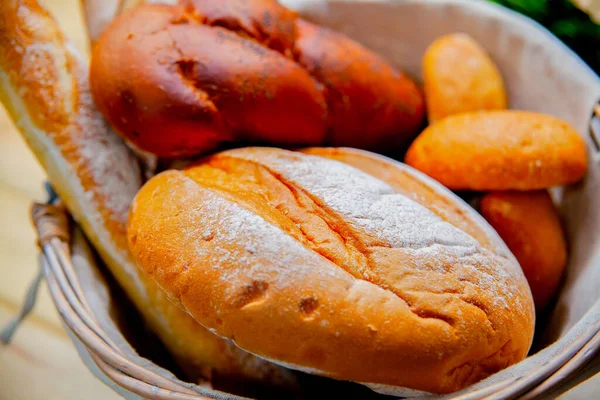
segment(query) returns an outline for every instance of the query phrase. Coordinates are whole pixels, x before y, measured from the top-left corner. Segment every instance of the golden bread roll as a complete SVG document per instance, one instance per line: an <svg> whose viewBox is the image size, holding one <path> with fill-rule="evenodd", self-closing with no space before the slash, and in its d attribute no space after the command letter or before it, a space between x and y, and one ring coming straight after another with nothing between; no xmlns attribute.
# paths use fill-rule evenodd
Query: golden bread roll
<svg viewBox="0 0 600 400"><path fill-rule="evenodd" d="M584 176L587 168L587 159L584 141L568 123L560 119L548 115L523 111L504 110L502 111L484 111L451 116L431 125L421 133L411 145L405 157L406 163L434 178L450 189L457 190L534 190L576 182Z"/></svg>
<svg viewBox="0 0 600 400"><path fill-rule="evenodd" d="M495 64L475 40L465 33L457 33L440 37L428 47L423 59L423 74L428 118L430 123L437 121L451 115L480 110L499 110L507 108L507 97L502 77Z"/></svg>
<svg viewBox="0 0 600 400"><path fill-rule="evenodd" d="M556 292L564 272L567 260L567 244L558 213L547 190L534 192L494 192L486 194L482 199L480 205L480 212L498 233L518 260L529 283L537 309L541 310L548 302Z"/></svg>
<svg viewBox="0 0 600 400"><path fill-rule="evenodd" d="M281 383L295 380L290 372L246 353L227 341L215 336L170 302L158 286L135 266L127 247L126 222L130 204L142 183L138 162L119 137L111 131L93 103L88 84L88 67L77 55L47 11L31 0L0 1L0 97L31 148L46 171L52 184L120 284L125 290L145 319L190 376L195 378L210 377L211 373Z"/></svg>
<svg viewBox="0 0 600 400"><path fill-rule="evenodd" d="M376 55L348 38L300 19L291 11L271 0L182 1L180 6L145 4L118 17L99 39L93 51L91 70L92 93L99 108L120 134L139 148L162 157L192 156L210 151L227 142L247 142L289 145L330 143L383 150L398 147L414 137L421 125L424 114L423 98L415 84Z"/></svg>
<svg viewBox="0 0 600 400"><path fill-rule="evenodd" d="M338 156L326 157L268 148L246 148L216 154L183 171L170 170L157 175L144 185L131 206L128 229L129 246L139 266L200 323L249 352L284 366L337 379L361 382L381 392L400 387L439 393L456 391L525 358L532 339L535 315L530 289L514 257L484 220L443 187L403 165L365 152L347 158L348 164L334 160ZM382 173L365 173L349 164L361 157L374 159L369 168L381 161ZM417 196L405 196L402 182L407 182L407 193L417 186ZM476 239L458 226L469 226Z"/></svg>

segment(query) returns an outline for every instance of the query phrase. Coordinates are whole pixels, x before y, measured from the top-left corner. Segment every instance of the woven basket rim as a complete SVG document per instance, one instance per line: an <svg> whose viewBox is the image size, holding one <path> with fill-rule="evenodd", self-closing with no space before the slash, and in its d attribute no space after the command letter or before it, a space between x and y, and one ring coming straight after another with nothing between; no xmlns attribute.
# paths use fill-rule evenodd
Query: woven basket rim
<svg viewBox="0 0 600 400"><path fill-rule="evenodd" d="M163 376L128 359L122 351L101 328L81 288L71 259L68 245L69 239L68 215L66 209L61 205L35 203L32 208L32 218L38 234L38 242L42 250L41 264L49 287L51 296L62 320L71 331L86 348L92 360L105 375L116 384L133 393L152 400L204 400L212 398L204 396L175 380Z"/></svg>
<svg viewBox="0 0 600 400"><path fill-rule="evenodd" d="M83 345L89 354L91 359L105 376L117 385L129 392L153 400L206 400L220 397L208 397L197 392L181 382L161 375L127 358L121 350L102 329L94 316L94 312L87 301L79 283L70 255L69 242L68 212L62 205L33 203L32 218L36 227L41 254L40 261L54 303L64 323ZM520 395L522 399L532 399L550 391L565 381L594 357L600 348L600 320L586 329L574 340L557 353L549 362L522 376L505 379L483 388L453 397L457 400L471 400L485 398L492 395L494 399L510 399Z"/></svg>

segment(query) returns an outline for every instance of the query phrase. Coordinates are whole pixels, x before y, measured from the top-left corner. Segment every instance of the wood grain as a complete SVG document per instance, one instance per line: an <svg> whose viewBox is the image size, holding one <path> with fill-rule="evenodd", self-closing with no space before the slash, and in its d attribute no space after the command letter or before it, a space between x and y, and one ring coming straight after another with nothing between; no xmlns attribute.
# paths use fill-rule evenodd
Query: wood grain
<svg viewBox="0 0 600 400"><path fill-rule="evenodd" d="M119 398L112 390L93 377L80 360L69 338L59 325L36 316L29 319L20 329L10 346L0 348L0 400L22 400L45 399L49 400L70 399L115 399ZM0 324L6 321L17 311L10 304L0 303ZM46 301L48 297L47 293L43 293L42 301Z"/></svg>

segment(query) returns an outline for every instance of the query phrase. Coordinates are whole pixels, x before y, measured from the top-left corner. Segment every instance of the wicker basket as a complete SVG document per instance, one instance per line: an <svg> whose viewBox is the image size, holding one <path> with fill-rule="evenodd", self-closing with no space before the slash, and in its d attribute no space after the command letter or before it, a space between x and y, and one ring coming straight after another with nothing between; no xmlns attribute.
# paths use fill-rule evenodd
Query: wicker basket
<svg viewBox="0 0 600 400"><path fill-rule="evenodd" d="M32 218L36 227L42 254L40 261L53 300L65 325L86 347L92 360L103 373L118 385L131 392L150 399L157 400L167 399L172 400L208 399L178 382L164 377L127 359L120 349L98 324L81 288L70 257L69 245L68 214L64 207L50 204L34 204L32 208Z"/></svg>
<svg viewBox="0 0 600 400"><path fill-rule="evenodd" d="M45 204L34 204L32 208L32 217L38 233L39 243L42 253L40 261L53 300L63 321L73 335L84 345L89 357L102 373L114 383L128 392L148 399L163 400L220 399L224 397L223 393L204 389L205 394L201 394L191 388L189 384L162 375L128 359L117 344L106 333L96 320L94 312L89 305L79 283L77 274L70 256L68 218L67 211L61 205ZM496 399L510 399L519 396L524 399L532 399L550 392L560 385L569 385L568 379L593 359L600 348L600 319L596 319L579 332L567 343L558 350L549 361L527 374L502 380L481 389L453 397L455 399L480 399L490 396Z"/></svg>
<svg viewBox="0 0 600 400"><path fill-rule="evenodd" d="M562 321L560 326L550 326L555 342L522 362L460 392L442 398L465 399L549 398L568 389L600 370L600 357L596 357L600 344L600 278L600 253L592 249L600 244L600 213L590 207L590 199L600 195L600 109L596 108L596 115L592 114L593 105L600 97L600 80L572 53L536 24L509 11L475 1L441 0L422 2L415 0L281 0L286 4L298 7L312 19L334 27L363 42L412 74L418 75L423 48L437 36L460 29L477 38L492 54L505 74L514 107L542 111L563 117L582 131L589 128L590 174L584 184L566 191L563 200L563 211L576 260L569 268L565 287L558 301L558 306L571 307L568 317L575 320ZM70 240L67 211L53 200L48 204L35 204L32 213L42 251L41 266L55 304L82 357L94 373L126 398L181 399L240 398L225 393L186 383L126 350L123 345L99 318L98 311L90 306L89 293L82 289L80 273L72 256L76 245ZM32 289L22 314L8 330L7 337L33 304L34 293ZM577 230L583 230L586 240L577 242ZM402 39L410 39L413 46L401 46ZM581 291L575 303L572 289ZM524 68L530 68L537 72L523 75ZM578 275L582 276L585 282L578 281ZM416 25L419 35L413 34Z"/></svg>

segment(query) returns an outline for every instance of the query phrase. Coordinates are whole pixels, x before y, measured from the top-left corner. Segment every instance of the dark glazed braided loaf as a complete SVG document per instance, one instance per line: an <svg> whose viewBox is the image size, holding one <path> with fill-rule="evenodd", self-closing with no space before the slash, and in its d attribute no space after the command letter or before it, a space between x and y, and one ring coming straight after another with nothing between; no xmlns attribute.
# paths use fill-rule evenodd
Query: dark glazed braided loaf
<svg viewBox="0 0 600 400"><path fill-rule="evenodd" d="M166 157L189 156L213 150L221 143L238 141L290 145L320 145L349 146L375 150L390 149L405 143L417 133L424 115L423 97L414 83L367 49L343 36L305 21L273 0L187 0L177 6L145 5L122 15L107 29L94 48L91 69L92 92L99 108L121 134L141 149Z"/></svg>

